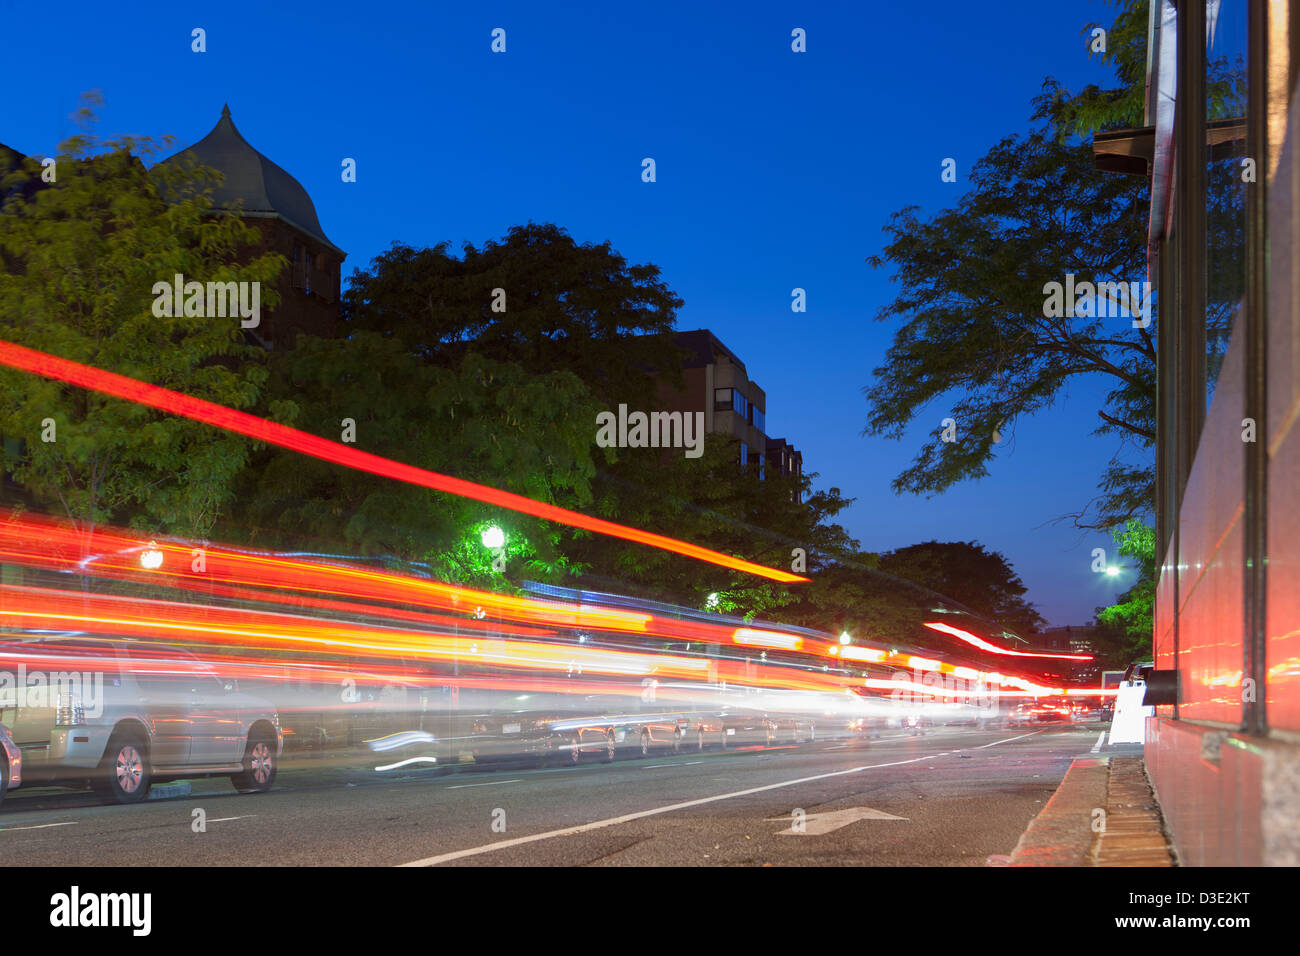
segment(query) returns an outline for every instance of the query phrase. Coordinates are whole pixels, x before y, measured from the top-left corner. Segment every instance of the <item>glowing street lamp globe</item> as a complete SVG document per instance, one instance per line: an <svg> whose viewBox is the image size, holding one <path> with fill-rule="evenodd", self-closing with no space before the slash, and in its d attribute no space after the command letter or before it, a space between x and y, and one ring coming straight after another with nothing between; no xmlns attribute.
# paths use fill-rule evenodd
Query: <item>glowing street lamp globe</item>
<svg viewBox="0 0 1300 956"><path fill-rule="evenodd" d="M484 547L494 550L505 546L505 536L504 532L501 528L494 525L484 529L481 533L481 541Z"/></svg>
<svg viewBox="0 0 1300 956"><path fill-rule="evenodd" d="M141 566L145 569L150 570L155 570L162 566L163 560L163 554L158 548L155 542L150 542L149 546L141 552L140 559Z"/></svg>

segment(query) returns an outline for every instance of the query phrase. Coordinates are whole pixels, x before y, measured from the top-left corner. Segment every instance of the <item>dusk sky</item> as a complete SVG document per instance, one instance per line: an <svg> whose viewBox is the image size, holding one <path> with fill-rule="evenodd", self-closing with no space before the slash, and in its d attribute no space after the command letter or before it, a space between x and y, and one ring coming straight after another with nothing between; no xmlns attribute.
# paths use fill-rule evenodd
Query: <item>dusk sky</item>
<svg viewBox="0 0 1300 956"><path fill-rule="evenodd" d="M988 5L951 0L924 4L656 4L617 11L607 4L482 4L468 13L444 4L379 5L322 2L271 10L263 4L140 4L124 17L95 16L93 30L34 31L5 51L9 76L31 78L0 114L0 141L26 154L54 154L84 90L103 92L100 134L175 135L177 150L206 136L226 103L246 140L300 180L313 198L326 236L348 253L344 276L396 241L418 246L498 238L516 223L554 221L580 241L610 241L631 263L654 262L685 303L677 327L713 329L766 391L768 433L802 449L806 469L858 502L840 518L869 551L930 540L975 540L1007 555L1050 624L1084 624L1134 578L1107 579L1089 571L1093 547L1113 548L1109 535L1077 532L1063 516L1084 507L1117 443L1091 435L1104 382L1072 388L1068 402L1034 419L1018 421L986 478L930 499L894 495L889 485L949 409L936 406L899 442L861 437L867 411L861 390L883 359L894 330L873 318L896 294L888 268L873 270L863 259L881 251L888 216L910 202L931 213L960 199L970 167L998 138L1027 130L1031 99L1050 75L1072 89L1111 78L1108 68L1088 56L1085 24L1112 19L1114 7L1099 0L1008 0ZM807 314L791 313L791 289L807 289ZM957 159L958 183L940 182L943 158ZM206 29L207 53L191 53L191 29ZM507 53L490 52L491 30L506 29ZM790 51L793 28L806 29L808 53ZM644 157L657 161L657 183L640 180ZM345 156L357 161L357 183L340 180Z"/></svg>

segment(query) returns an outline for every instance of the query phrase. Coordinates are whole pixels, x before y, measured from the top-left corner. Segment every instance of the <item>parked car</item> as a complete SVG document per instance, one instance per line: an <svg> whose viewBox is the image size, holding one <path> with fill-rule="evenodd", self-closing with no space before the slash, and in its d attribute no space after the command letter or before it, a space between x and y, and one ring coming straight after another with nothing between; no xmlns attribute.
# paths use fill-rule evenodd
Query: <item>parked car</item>
<svg viewBox="0 0 1300 956"><path fill-rule="evenodd" d="M10 730L22 753L27 777L61 785L90 787L108 801L127 804L145 800L154 782L227 775L238 790L258 793L272 788L284 746L277 710L267 700L240 692L235 680L221 677L215 669L192 654L170 645L142 641L51 638L10 645L29 674L42 670L63 680L44 694L21 694Z"/></svg>
<svg viewBox="0 0 1300 956"><path fill-rule="evenodd" d="M0 768L0 803L1 805L7 792L20 786L22 781L22 755L9 730L5 725L0 724L0 757L4 762L3 768Z"/></svg>

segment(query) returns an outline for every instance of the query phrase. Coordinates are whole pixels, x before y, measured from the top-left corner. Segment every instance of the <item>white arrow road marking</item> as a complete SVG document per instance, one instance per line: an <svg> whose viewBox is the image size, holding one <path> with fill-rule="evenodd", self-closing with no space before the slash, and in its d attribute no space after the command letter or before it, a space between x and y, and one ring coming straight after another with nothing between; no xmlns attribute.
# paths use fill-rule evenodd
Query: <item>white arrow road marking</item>
<svg viewBox="0 0 1300 956"><path fill-rule="evenodd" d="M446 853L398 865L406 867L423 867L493 852L534 842L583 833L636 820L698 806L811 782L864 772L875 769L913 764L936 759L942 755L935 754L920 757L835 771L677 803L587 823ZM1001 740L972 749L982 749L1034 735L1042 731Z"/></svg>
<svg viewBox="0 0 1300 956"><path fill-rule="evenodd" d="M768 818L767 822L782 822L787 820L791 821L791 828L778 832L778 835L820 835L834 831L858 821L866 819L893 820L907 821L908 818L900 817L867 807L857 807L835 811L807 814L803 817L804 828L800 830L794 829L795 817Z"/></svg>

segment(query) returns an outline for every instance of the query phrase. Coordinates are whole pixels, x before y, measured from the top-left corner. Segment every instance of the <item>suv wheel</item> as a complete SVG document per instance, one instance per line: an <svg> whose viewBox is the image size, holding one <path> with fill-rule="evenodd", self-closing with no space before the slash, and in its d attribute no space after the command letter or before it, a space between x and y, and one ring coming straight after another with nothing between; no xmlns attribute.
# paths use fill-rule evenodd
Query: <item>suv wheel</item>
<svg viewBox="0 0 1300 956"><path fill-rule="evenodd" d="M231 780L236 789L242 792L266 792L272 788L277 772L277 764L274 739L264 731L257 731L249 735L242 763L243 771L232 776Z"/></svg>
<svg viewBox="0 0 1300 956"><path fill-rule="evenodd" d="M132 804L140 802L147 798L152 782L147 755L147 747L139 733L125 731L113 734L102 760L98 775L92 782L92 787L104 800L122 804Z"/></svg>
<svg viewBox="0 0 1300 956"><path fill-rule="evenodd" d="M580 739L578 735L573 735L568 739L569 752L568 763L571 765L578 765L581 761L581 754Z"/></svg>
<svg viewBox="0 0 1300 956"><path fill-rule="evenodd" d="M605 747L602 759L604 763L614 763L616 755L616 739L615 732L611 729L606 732Z"/></svg>

